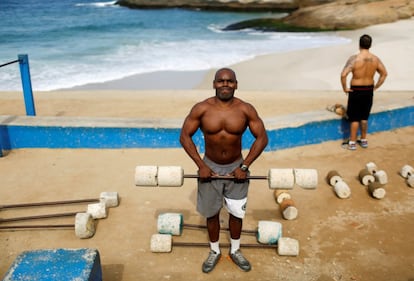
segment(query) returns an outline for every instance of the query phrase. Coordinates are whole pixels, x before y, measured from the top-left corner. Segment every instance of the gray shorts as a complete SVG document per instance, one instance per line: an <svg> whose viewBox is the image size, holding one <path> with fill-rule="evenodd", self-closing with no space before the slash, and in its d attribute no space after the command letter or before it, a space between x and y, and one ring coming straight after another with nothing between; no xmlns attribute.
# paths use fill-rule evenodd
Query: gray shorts
<svg viewBox="0 0 414 281"><path fill-rule="evenodd" d="M244 202L243 206L239 206L244 213L247 198L249 184L248 180L242 183L235 183L234 180L213 179L209 182L202 182L198 181L197 211L202 215L207 218L211 217L219 213L219 212L223 206L223 200L232 199L236 201ZM225 165L220 165L213 162L204 156L204 161L213 171L219 175L226 175L234 171L243 162L243 158L233 163ZM234 216L240 217L245 216L243 212L242 216L238 210ZM231 210L229 210L232 214Z"/></svg>

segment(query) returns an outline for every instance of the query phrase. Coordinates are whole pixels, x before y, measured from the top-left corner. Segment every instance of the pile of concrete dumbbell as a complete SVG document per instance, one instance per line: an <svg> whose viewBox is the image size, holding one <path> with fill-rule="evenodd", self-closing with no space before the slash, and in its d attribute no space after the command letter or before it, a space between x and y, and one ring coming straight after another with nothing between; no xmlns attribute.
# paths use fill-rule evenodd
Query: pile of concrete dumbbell
<svg viewBox="0 0 414 281"><path fill-rule="evenodd" d="M386 194L385 186L388 182L388 178L387 173L383 170L379 170L377 166L374 162L370 162L365 165L365 167L359 171L358 178L361 184L367 187L368 192L373 198L378 199L383 199ZM333 187L335 193L338 197L342 199L349 198L351 195L351 190L348 185L340 174L335 170L331 170L333 171L328 172L326 179L329 184Z"/></svg>
<svg viewBox="0 0 414 281"><path fill-rule="evenodd" d="M377 166L374 162L368 162L365 166L359 173L359 177L360 183L367 187L369 193L373 198L378 199L382 199L386 196L386 191L385 187L388 182L388 178L387 173L383 170L379 170Z"/></svg>
<svg viewBox="0 0 414 281"><path fill-rule="evenodd" d="M95 225L95 220L105 218L107 217L107 209L113 207L119 206L119 198L117 192L101 192L99 198L69 200L48 202L25 203L2 205L0 205L0 209L8 209L32 207L37 207L61 205L85 203L89 203L85 212L74 212L39 215L9 218L0 219L0 229L6 230L25 229L57 228L74 228L76 237L83 239L92 237L95 233L96 228ZM75 218L74 224L50 224L44 225L38 224L26 225L8 225L8 223L13 222L33 220L46 219L64 217L68 217L73 215Z"/></svg>
<svg viewBox="0 0 414 281"><path fill-rule="evenodd" d="M150 243L151 251L155 253L167 253L171 252L173 246L190 247L208 247L209 243L179 242L173 241L173 236L180 236L184 228L197 229L204 229L207 227L199 225L185 224L183 220L183 215L179 213L166 213L158 215L157 227L158 233L152 235ZM250 244L241 244L241 247L248 248L273 248L277 249L277 253L282 256L295 256L299 255L299 242L295 239L282 236L282 226L279 222L267 221L259 221L257 230L242 230L242 233L256 236L258 243ZM231 245L220 243L221 246L228 247Z"/></svg>

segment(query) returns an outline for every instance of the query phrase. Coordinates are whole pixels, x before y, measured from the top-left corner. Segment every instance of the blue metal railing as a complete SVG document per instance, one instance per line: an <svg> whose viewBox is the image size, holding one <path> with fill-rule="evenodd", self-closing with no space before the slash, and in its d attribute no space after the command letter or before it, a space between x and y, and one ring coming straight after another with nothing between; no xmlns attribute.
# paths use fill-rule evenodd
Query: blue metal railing
<svg viewBox="0 0 414 281"><path fill-rule="evenodd" d="M36 115L34 102L31 82L28 55L26 54L19 54L17 60L11 61L0 65L0 68L5 66L19 62L20 71L23 90L24 99L26 112L26 115L30 116L34 116ZM2 157L3 156L1 142L0 145L0 157Z"/></svg>
<svg viewBox="0 0 414 281"><path fill-rule="evenodd" d="M28 55L26 54L22 54L18 55L18 60L11 61L0 65L0 68L11 64L19 62L21 78L23 90L25 106L26 110L26 115L30 116L34 116L36 115L34 102L31 82Z"/></svg>

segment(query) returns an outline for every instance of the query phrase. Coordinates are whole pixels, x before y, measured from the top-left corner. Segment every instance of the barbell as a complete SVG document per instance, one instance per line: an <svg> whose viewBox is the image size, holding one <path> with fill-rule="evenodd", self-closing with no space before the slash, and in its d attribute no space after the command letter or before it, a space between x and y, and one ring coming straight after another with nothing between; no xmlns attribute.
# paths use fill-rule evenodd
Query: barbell
<svg viewBox="0 0 414 281"><path fill-rule="evenodd" d="M168 253L172 251L172 246L191 247L208 247L210 243L190 242L174 242L171 234L157 234L153 234L151 238L150 245L151 252L156 253ZM281 256L299 256L299 244L298 240L292 238L286 237L281 237L276 244L241 244L240 247L245 248L270 248L277 249L278 254ZM226 247L231 247L230 243L220 243L221 246Z"/></svg>
<svg viewBox="0 0 414 281"><path fill-rule="evenodd" d="M411 166L407 164L408 165L405 165L401 168L400 173L401 176L406 179L406 182L409 187L414 187L414 168Z"/></svg>
<svg viewBox="0 0 414 281"><path fill-rule="evenodd" d="M83 239L92 237L95 233L95 223L93 217L88 213L75 213L75 224L68 224L46 225L12 225L0 226L1 231L2 230L27 229L53 228L74 228L76 237Z"/></svg>
<svg viewBox="0 0 414 281"><path fill-rule="evenodd" d="M103 202L107 208L113 207L117 207L119 204L119 198L117 192L101 192L98 198L77 199L71 200L54 201L42 202L34 202L24 203L10 204L0 205L0 210L3 209L19 208L32 207L46 206L61 205L70 204L87 203L91 203L95 202L98 203Z"/></svg>
<svg viewBox="0 0 414 281"><path fill-rule="evenodd" d="M0 223L4 223L22 221L41 219L45 219L62 217L75 216L79 213L83 213L81 212L66 212L64 213L59 213L47 214L27 216L18 217L4 218L0 218ZM107 216L107 210L105 202L98 202L100 203L96 203L88 204L87 207L86 213L90 214L91 215L93 219L99 219L106 218Z"/></svg>
<svg viewBox="0 0 414 281"><path fill-rule="evenodd" d="M171 187L181 187L184 182L184 178L199 178L199 176L194 174L184 174L184 169L180 166L136 166L135 171L135 186L148 186ZM301 187L307 189L313 189L317 187L318 179L318 174L316 169L304 169L282 168L270 169L267 176L248 176L247 180L267 180L270 189L292 189L295 183ZM210 178L213 180L218 180L222 179L227 180L231 180L235 178L232 176L220 175L222 176L214 176Z"/></svg>
<svg viewBox="0 0 414 281"><path fill-rule="evenodd" d="M341 175L336 170L332 170L328 172L327 177L327 181L333 188L335 193L339 198L344 199L349 198L351 195L351 191L348 185L343 179Z"/></svg>
<svg viewBox="0 0 414 281"><path fill-rule="evenodd" d="M158 216L157 225L157 229L159 234L168 234L178 236L182 234L183 228L207 228L204 226L184 223L183 219L183 215L179 213L163 213ZM268 221L258 221L258 230L242 230L242 233L245 233L257 236L257 241L262 244L276 244L280 237L282 237L282 224L278 222Z"/></svg>

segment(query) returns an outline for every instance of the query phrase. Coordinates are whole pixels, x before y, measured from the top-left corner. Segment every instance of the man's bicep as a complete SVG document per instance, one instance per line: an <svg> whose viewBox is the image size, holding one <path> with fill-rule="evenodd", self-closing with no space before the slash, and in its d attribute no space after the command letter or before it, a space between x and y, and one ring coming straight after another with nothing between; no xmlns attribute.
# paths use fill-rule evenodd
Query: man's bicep
<svg viewBox="0 0 414 281"><path fill-rule="evenodd" d="M264 124L261 118L256 115L256 118L250 120L249 124L249 128L251 132L255 137L265 134L266 132Z"/></svg>
<svg viewBox="0 0 414 281"><path fill-rule="evenodd" d="M191 136L196 132L199 127L200 123L199 119L191 117L191 115L188 115L184 121L181 132L181 135L184 135Z"/></svg>

